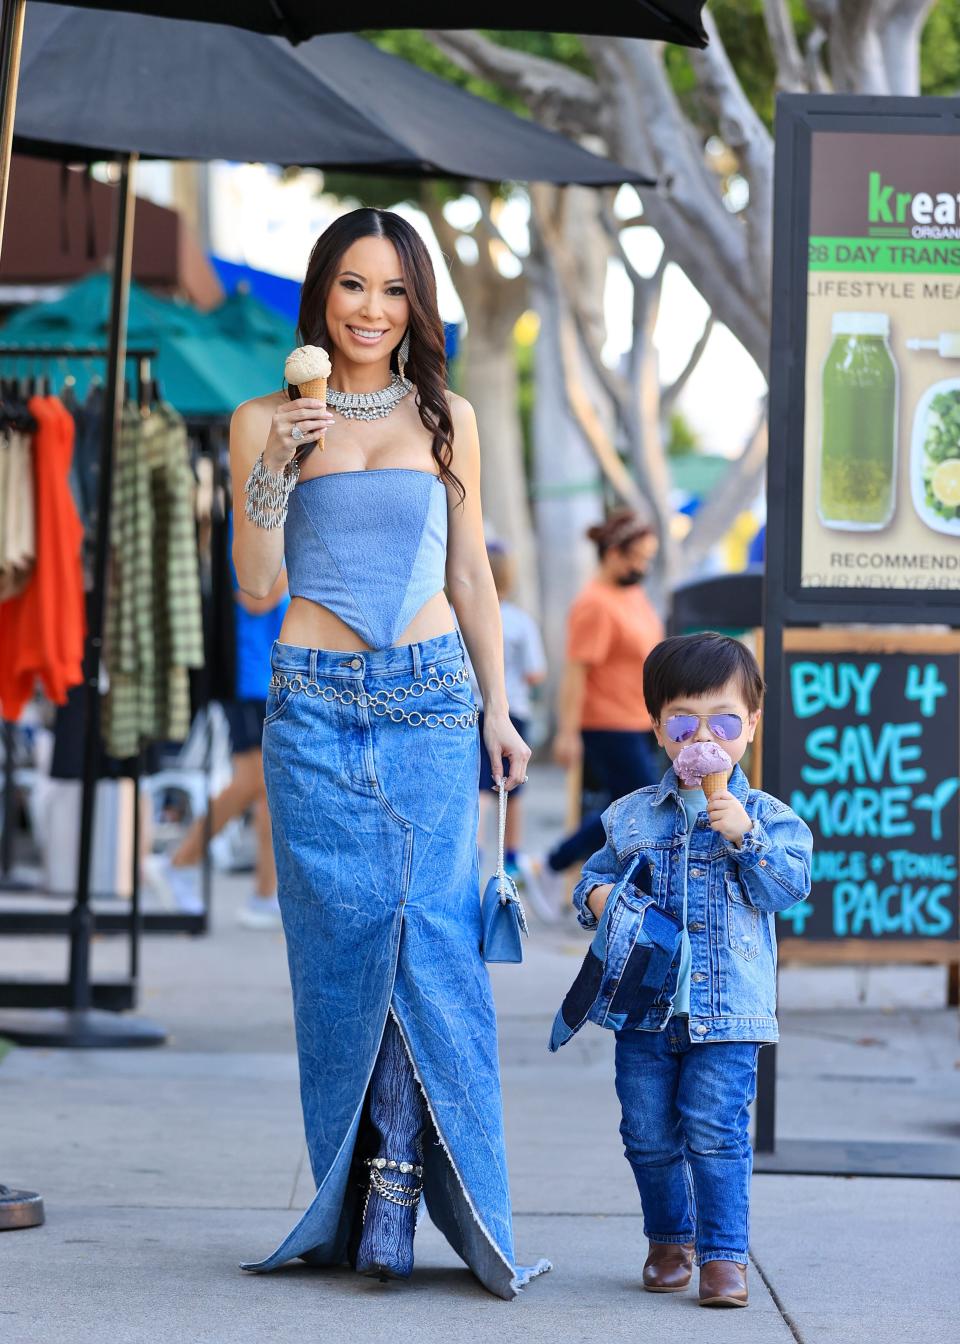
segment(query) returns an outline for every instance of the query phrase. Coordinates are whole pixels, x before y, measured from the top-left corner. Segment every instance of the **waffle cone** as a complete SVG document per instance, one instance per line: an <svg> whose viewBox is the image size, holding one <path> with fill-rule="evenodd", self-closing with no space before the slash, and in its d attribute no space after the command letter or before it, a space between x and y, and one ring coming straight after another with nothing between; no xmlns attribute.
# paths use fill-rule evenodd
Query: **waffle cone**
<svg viewBox="0 0 960 1344"><path fill-rule="evenodd" d="M298 385L300 397L316 398L326 405L327 389L327 377L310 379ZM322 434L316 442L322 452L325 447L325 435Z"/></svg>
<svg viewBox="0 0 960 1344"><path fill-rule="evenodd" d="M301 397L315 398L321 400L326 404L327 386L327 377L310 379L300 384L299 385L299 392Z"/></svg>
<svg viewBox="0 0 960 1344"><path fill-rule="evenodd" d="M708 801L717 793L726 790L729 777L729 772L719 772L706 775L702 778L701 787Z"/></svg>

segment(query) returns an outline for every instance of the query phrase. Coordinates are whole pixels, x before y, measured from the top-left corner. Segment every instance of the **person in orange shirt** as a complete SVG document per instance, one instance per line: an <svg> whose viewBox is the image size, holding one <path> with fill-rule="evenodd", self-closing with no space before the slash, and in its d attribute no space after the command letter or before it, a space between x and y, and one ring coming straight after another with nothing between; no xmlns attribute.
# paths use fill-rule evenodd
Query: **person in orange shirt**
<svg viewBox="0 0 960 1344"><path fill-rule="evenodd" d="M663 639L665 627L641 586L660 544L652 528L630 509L620 507L586 533L598 548L599 570L574 601L568 617L567 660L560 688L554 758L569 769L582 761L585 783L615 799L658 780L653 725L642 696L643 663L651 649ZM544 920L558 919L564 898L562 872L585 859L605 844L600 812L584 818L579 828L552 848L538 865L539 891L530 890L531 902Z"/></svg>

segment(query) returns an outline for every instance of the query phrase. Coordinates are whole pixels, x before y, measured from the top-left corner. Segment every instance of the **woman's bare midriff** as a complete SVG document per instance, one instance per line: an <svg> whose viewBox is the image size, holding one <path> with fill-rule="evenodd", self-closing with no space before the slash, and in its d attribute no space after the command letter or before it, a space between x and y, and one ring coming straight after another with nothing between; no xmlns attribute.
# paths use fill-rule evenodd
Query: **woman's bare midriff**
<svg viewBox="0 0 960 1344"><path fill-rule="evenodd" d="M299 647L345 651L367 651L369 647L354 630L323 605L302 597L293 597L284 618L279 638L281 642ZM425 641L453 631L455 627L451 607L444 592L440 592L427 600L395 642L395 646Z"/></svg>

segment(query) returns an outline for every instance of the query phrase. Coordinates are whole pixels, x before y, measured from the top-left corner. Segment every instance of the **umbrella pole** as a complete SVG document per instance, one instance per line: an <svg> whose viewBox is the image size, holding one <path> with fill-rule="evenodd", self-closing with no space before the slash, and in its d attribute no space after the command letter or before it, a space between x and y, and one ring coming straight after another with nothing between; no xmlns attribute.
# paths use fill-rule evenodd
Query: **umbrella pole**
<svg viewBox="0 0 960 1344"><path fill-rule="evenodd" d="M105 403L98 489L98 520L84 670L85 680L84 757L76 899L71 919L69 980L70 998L69 1028L76 1036L73 1045L131 1046L163 1043L166 1033L154 1024L95 1010L91 1006L90 945L95 920L89 903L96 788L100 756L100 676L111 521L112 492L115 446L122 431L129 297L131 279L135 197L130 184L138 156L132 153L121 160L114 250Z"/></svg>
<svg viewBox="0 0 960 1344"><path fill-rule="evenodd" d="M26 0L2 0L2 13L0 17L0 121L0 249L2 244L12 153L15 113L23 34Z"/></svg>
<svg viewBox="0 0 960 1344"><path fill-rule="evenodd" d="M136 1047L163 1044L167 1038L163 1028L146 1020L92 1008L90 952L95 921L89 902L96 785L100 755L100 674L111 519L112 489L115 444L120 435L124 402L127 318L132 264L134 197L131 187L131 173L138 155L122 157L113 266L105 404L101 445L97 527L92 590L88 607L88 625L84 657L85 704L83 773L76 897L70 919L68 1006L67 1012L37 1011L8 1026L4 1021L4 1034L20 1043L78 1048Z"/></svg>

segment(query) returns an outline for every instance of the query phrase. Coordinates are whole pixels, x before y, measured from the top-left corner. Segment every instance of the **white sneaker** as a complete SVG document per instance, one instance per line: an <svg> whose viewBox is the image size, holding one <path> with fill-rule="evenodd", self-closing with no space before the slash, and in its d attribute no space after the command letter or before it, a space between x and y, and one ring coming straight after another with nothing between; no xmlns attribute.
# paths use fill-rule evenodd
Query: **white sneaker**
<svg viewBox="0 0 960 1344"><path fill-rule="evenodd" d="M550 868L546 855L538 859L532 859L523 854L519 858L519 865L524 878L524 888L532 908L536 914L544 923L555 924L562 920L568 899L566 874Z"/></svg>
<svg viewBox="0 0 960 1344"><path fill-rule="evenodd" d="M282 927L282 919L277 894L265 897L254 894L244 908L239 912L238 922L242 927L258 930L274 930Z"/></svg>
<svg viewBox="0 0 960 1344"><path fill-rule="evenodd" d="M156 861L153 866L153 876L155 885L162 888L167 898L168 904L174 905L181 913L192 914L202 914L204 910L202 895L202 870L200 865L175 866L169 854L156 855Z"/></svg>

